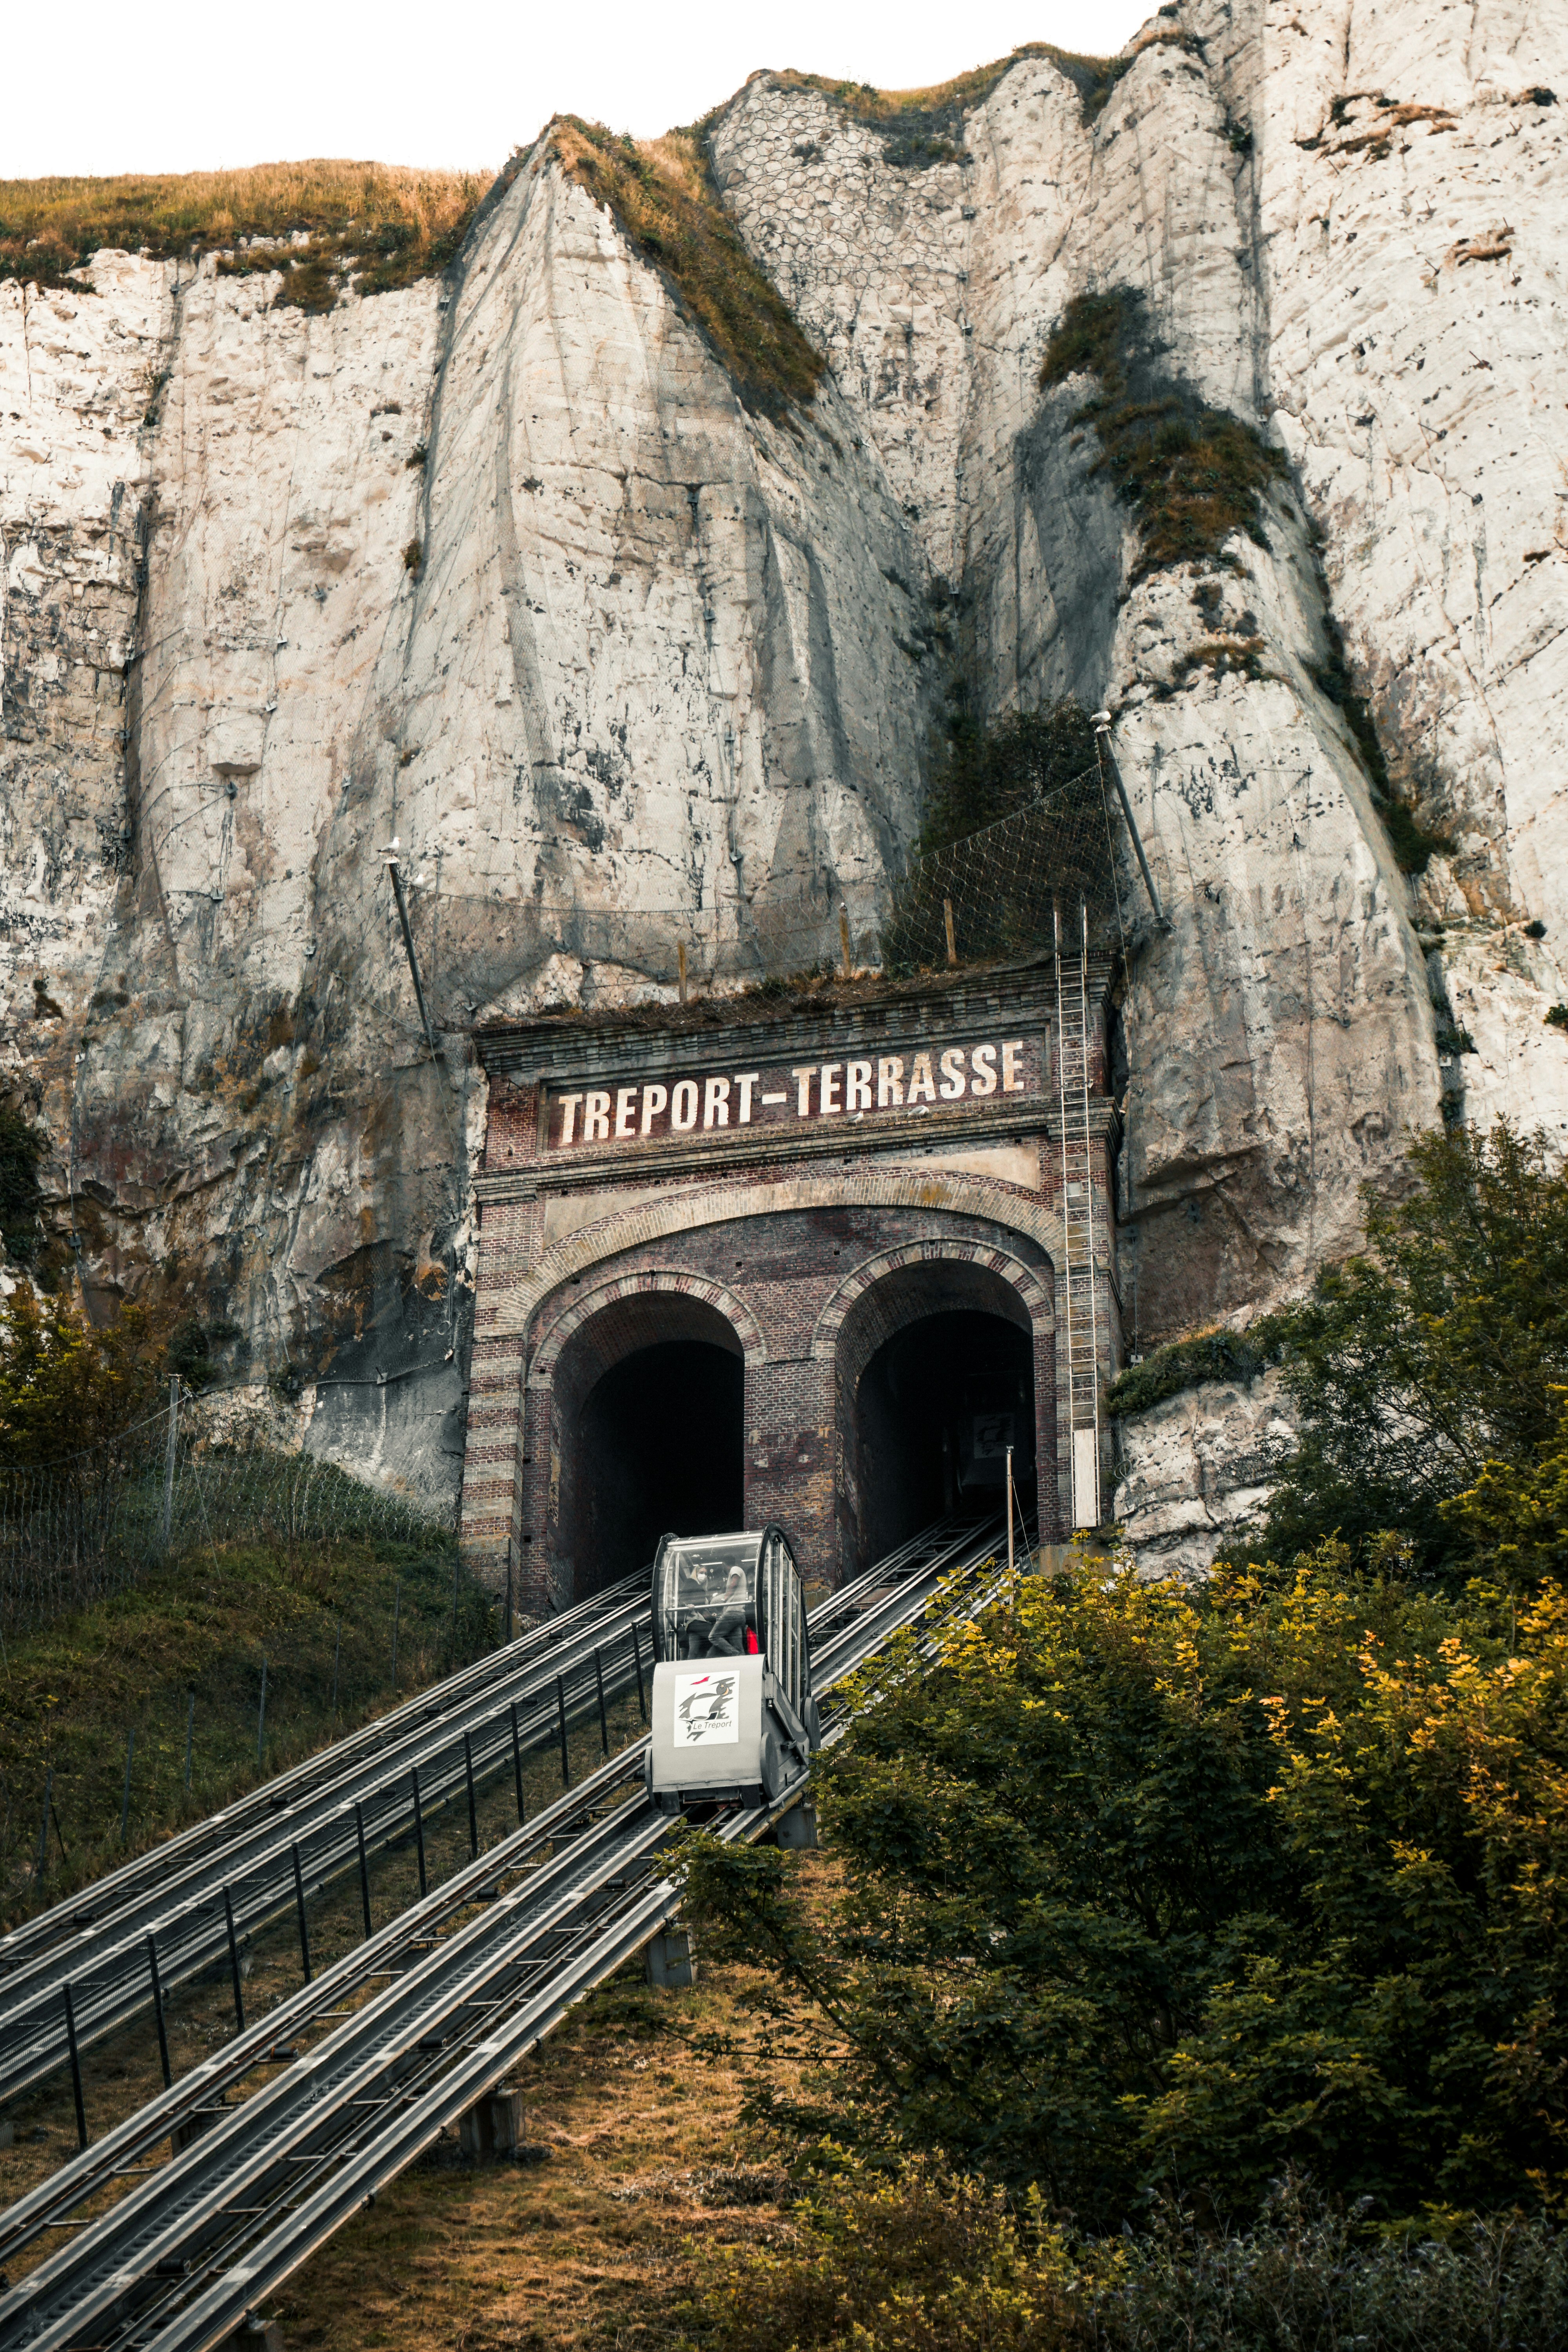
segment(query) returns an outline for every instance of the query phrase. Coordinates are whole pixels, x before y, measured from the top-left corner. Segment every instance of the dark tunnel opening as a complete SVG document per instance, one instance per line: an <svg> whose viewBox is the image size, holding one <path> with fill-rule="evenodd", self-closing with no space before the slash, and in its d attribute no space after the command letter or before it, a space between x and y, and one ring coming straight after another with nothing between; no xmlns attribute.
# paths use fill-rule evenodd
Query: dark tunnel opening
<svg viewBox="0 0 1568 2352"><path fill-rule="evenodd" d="M857 1400L858 1463L866 1558L879 1559L943 1514L961 1507L979 1513L1000 1507L1005 1491L1005 1448L1012 1444L1015 1486L1025 1509L1033 1509L1036 1495L1034 1366L1030 1337L1014 1323L984 1311L961 1309L932 1314L901 1328L873 1355L861 1376Z"/></svg>
<svg viewBox="0 0 1568 2352"><path fill-rule="evenodd" d="M605 1372L584 1401L578 1416L575 1591L579 1600L651 1562L660 1536L671 1532L686 1536L732 1531L743 1526L743 1358L707 1340L679 1339L640 1348Z"/></svg>

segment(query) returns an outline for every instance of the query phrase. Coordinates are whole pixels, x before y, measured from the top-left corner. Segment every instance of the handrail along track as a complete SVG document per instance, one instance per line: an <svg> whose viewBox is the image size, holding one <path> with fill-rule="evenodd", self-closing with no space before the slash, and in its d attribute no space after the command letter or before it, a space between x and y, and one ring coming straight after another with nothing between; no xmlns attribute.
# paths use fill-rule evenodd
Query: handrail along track
<svg viewBox="0 0 1568 2352"><path fill-rule="evenodd" d="M675 1895L657 1860L676 1825L652 1807L642 1787L640 1741L354 1952L0 2217L0 2259L7 2258L108 2185L179 2126L205 2116L208 2127L100 2218L76 2225L70 2239L0 2302L0 2352L26 2344L37 2352L200 2351L221 2341L368 2197L402 2169L674 1915ZM825 1602L811 1618L826 1739L840 1737L847 1716L831 1694L900 1627L914 1626L922 1655L994 1588L999 1525L948 1522L926 1532ZM279 2042L324 2024L331 2030L237 2105L222 2105L222 2093L260 2068ZM804 1775L772 1807L729 1815L721 1834L752 1840L804 1793ZM344 2015L346 1998L378 1979L385 1987Z"/></svg>

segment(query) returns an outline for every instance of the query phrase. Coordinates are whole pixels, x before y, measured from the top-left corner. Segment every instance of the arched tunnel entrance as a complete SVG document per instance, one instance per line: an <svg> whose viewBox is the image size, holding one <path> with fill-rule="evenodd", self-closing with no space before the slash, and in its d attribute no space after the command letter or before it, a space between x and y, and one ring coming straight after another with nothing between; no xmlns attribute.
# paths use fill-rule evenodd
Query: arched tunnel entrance
<svg viewBox="0 0 1568 2352"><path fill-rule="evenodd" d="M742 1527L743 1516L743 1357L740 1339L725 1316L703 1302L683 1295L645 1294L608 1307L583 1326L563 1350L554 1386L556 1435L562 1475L558 1533L571 1550L571 1589L579 1600L649 1564L661 1535L724 1532Z"/></svg>
<svg viewBox="0 0 1568 2352"><path fill-rule="evenodd" d="M1011 1285L989 1268L960 1261L927 1261L895 1271L865 1293L846 1322L839 1347L838 1405L846 1477L841 1507L847 1517L849 1570L869 1564L944 1514L961 1508L980 1513L999 1507L1005 1492L1006 1448L1012 1446L1015 1487L1026 1510L1034 1508L1037 1485L1034 1335L1027 1307Z"/></svg>

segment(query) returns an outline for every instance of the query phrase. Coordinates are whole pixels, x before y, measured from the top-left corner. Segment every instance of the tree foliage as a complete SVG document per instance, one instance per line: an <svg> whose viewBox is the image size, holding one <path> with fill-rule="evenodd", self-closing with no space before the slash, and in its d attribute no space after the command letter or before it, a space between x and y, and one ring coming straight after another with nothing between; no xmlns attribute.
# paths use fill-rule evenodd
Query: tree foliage
<svg viewBox="0 0 1568 2352"><path fill-rule="evenodd" d="M123 1306L107 1326L95 1328L82 1309L63 1296L40 1299L25 1285L0 1302L0 1466L57 1462L101 1444L156 1406L165 1381L166 1349L174 1318L169 1311L133 1304Z"/></svg>
<svg viewBox="0 0 1568 2352"><path fill-rule="evenodd" d="M1031 711L1013 711L988 727L978 719L967 698L960 691L951 709L947 755L930 793L920 844L921 855L928 855L1000 820L1095 766L1096 748L1089 715L1074 698L1067 696Z"/></svg>
<svg viewBox="0 0 1568 2352"><path fill-rule="evenodd" d="M813 1914L793 1863L698 1839L686 1863L688 1906L711 1945L728 1937L815 2005L816 2076L761 2093L761 2110L795 2132L898 2155L933 2149L1020 2192L1032 2186L1094 2231L1142 2216L1158 2194L1177 2190L1213 2221L1254 2215L1271 2181L1292 2165L1385 2223L1521 2204L1555 2210L1568 2192L1562 2088L1568 2066L1568 1596L1552 1582L1519 1611L1500 1593L1453 1602L1391 1574L1356 1580L1333 1548L1291 1571L1224 1571L1202 1592L1124 1576L1022 1580L931 1669L893 1674L818 1772L824 1816L844 1877L825 1915Z"/></svg>
<svg viewBox="0 0 1568 2352"><path fill-rule="evenodd" d="M698 2325L700 2340L731 2352L1490 2352L1561 2344L1568 2329L1568 2237L1539 2218L1475 2225L1443 2239L1368 2238L1349 2216L1294 2177L1284 2178L1247 2231L1216 2236L1166 2202L1142 2235L1088 2241L1047 2216L1037 2197L1011 2201L973 2179L917 2158L894 2175L829 2150L830 2167L795 2208L788 2236L738 2257L732 2245L709 2252Z"/></svg>
<svg viewBox="0 0 1568 2352"><path fill-rule="evenodd" d="M1466 1129L1419 1137L1407 1156L1412 1188L1396 1202L1366 1193L1366 1253L1320 1270L1309 1299L1271 1319L1300 1421L1300 1443L1281 1469L1271 1504L1267 1547L1285 1559L1337 1532L1361 1552L1383 1530L1397 1528L1413 1540L1416 1568L1458 1581L1479 1567L1525 1576L1565 1561L1568 1434L1563 1412L1568 1373L1568 1175L1552 1170L1544 1140L1500 1123L1486 1136Z"/></svg>

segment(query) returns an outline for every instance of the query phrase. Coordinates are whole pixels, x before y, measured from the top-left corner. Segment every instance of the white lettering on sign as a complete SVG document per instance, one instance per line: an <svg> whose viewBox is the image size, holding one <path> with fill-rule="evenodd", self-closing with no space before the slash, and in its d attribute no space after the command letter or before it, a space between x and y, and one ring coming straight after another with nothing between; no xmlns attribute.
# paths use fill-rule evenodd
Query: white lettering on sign
<svg viewBox="0 0 1568 2352"><path fill-rule="evenodd" d="M1042 1092L1043 1053L1038 1038L1017 1038L964 1045L910 1049L902 1054L676 1078L549 1096L547 1140L552 1150L791 1123L795 1120L861 1120Z"/></svg>

